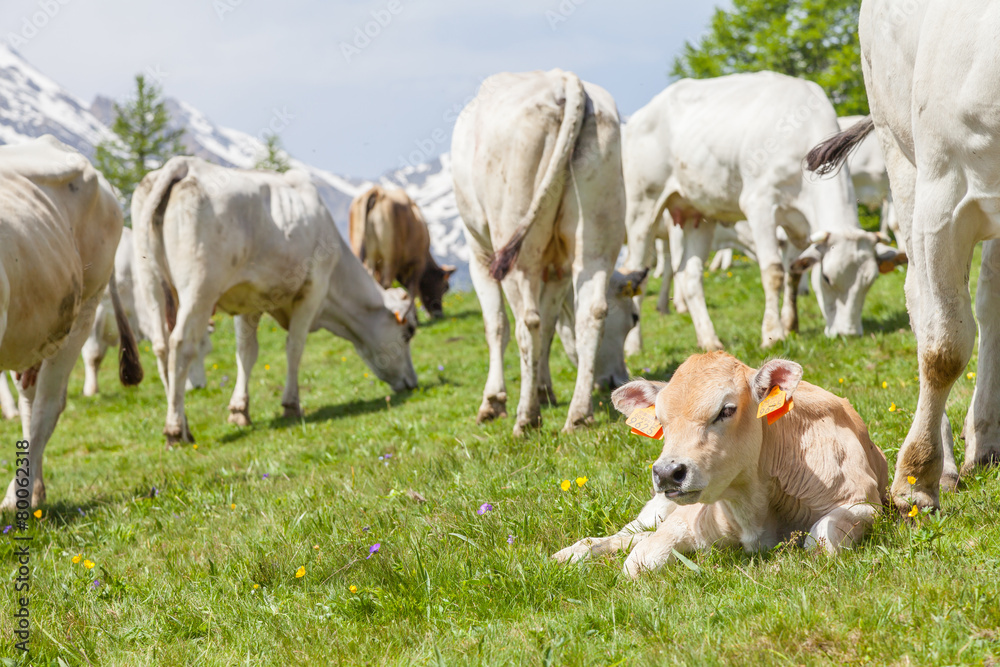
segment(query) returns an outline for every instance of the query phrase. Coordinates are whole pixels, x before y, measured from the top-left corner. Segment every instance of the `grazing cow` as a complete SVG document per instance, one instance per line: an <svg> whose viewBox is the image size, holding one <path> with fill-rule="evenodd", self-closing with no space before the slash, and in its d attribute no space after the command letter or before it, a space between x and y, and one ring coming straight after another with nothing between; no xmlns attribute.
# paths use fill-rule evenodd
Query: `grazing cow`
<svg viewBox="0 0 1000 667"><path fill-rule="evenodd" d="M626 337L639 320L639 315L635 308L634 296L640 292L648 271L644 269L627 275L614 271L610 279L607 294L608 311L595 363L594 380L596 387L614 389L629 381L629 373L625 362L624 345ZM575 312L572 300L568 294L556 324L556 332L568 357L574 366L578 365L575 341ZM539 386L549 394L550 402L554 404L555 400L548 363L548 350L544 350L539 368Z"/></svg>
<svg viewBox="0 0 1000 667"><path fill-rule="evenodd" d="M49 135L21 145L0 147L0 345L0 369L16 370L23 437L29 444L28 451L16 450L27 455L28 476L14 476L0 505L0 511L25 510L46 500L41 457L65 405L68 379L88 333L105 288L111 282L115 310L122 337L121 378L125 384L136 384L143 378L136 345L119 300L113 279L114 256L123 224L122 212L110 187L84 156Z"/></svg>
<svg viewBox="0 0 1000 667"><path fill-rule="evenodd" d="M261 315L267 312L288 332L286 351L288 369L282 403L286 417L299 417L298 369L308 333L321 327L352 342L374 373L397 391L414 388L418 382L410 358L409 341L417 327L413 303L402 290L382 290L345 245L308 175L295 169L284 174L223 168L197 158L179 157L146 176L136 190L132 202L136 289L149 305L155 324L150 335L167 393L168 405L165 429L168 444L182 441L193 442L184 412L184 389L190 365L216 304L222 311L235 315L238 373L229 407L231 424L249 425L249 378L258 353L256 332ZM177 303L176 322L171 332L167 326L164 280Z"/></svg>
<svg viewBox="0 0 1000 667"><path fill-rule="evenodd" d="M19 414L17 403L11 391L7 382L7 374L0 370L0 414L4 419L11 420L17 418Z"/></svg>
<svg viewBox="0 0 1000 667"><path fill-rule="evenodd" d="M354 199L351 205L349 226L351 249L382 286L387 289L397 280L414 299L418 294L431 317L438 318L443 315L442 298L449 288L449 279L455 270L455 266L439 266L430 254L430 241L427 225L416 204L402 189L387 190L377 184Z"/></svg>
<svg viewBox="0 0 1000 667"><path fill-rule="evenodd" d="M132 273L134 261L132 230L126 227L122 232L115 258L115 278L123 308L129 320L131 328L139 340L150 340L153 327L148 307L141 299L137 300ZM109 346L117 346L120 335L114 319L109 288L97 309L92 329L82 349L85 373L83 396L92 396L98 393L98 371ZM213 330L211 324L199 343L196 357L189 372L186 389L203 388L207 382L204 368L205 358L212 349L210 334ZM1 400L3 387L0 387Z"/></svg>
<svg viewBox="0 0 1000 667"><path fill-rule="evenodd" d="M838 131L836 113L819 85L768 71L701 80L683 80L671 85L630 118L623 135L629 253L626 268L652 266L655 230L664 211L684 230L679 281L697 332L699 346L709 350L722 348L706 308L702 283L703 271L717 222L728 224L748 220L760 266L765 298L762 345L770 346L798 327L796 296L802 271L821 261L823 268L816 293L826 320L826 335L861 335L863 299L877 276L876 235L861 230L850 179L845 172L833 180L820 181L803 176L802 162L812 145ZM784 257L779 249L777 230L783 227L790 242ZM628 352L636 352L642 343L638 327L630 337ZM779 313L780 292L784 286L784 304Z"/></svg>
<svg viewBox="0 0 1000 667"><path fill-rule="evenodd" d="M620 157L620 121L614 101L606 91L560 69L547 72L503 73L489 77L455 124L452 153L456 200L472 255L470 273L482 308L491 366L478 416L478 422L505 415L506 389L503 371L503 355L510 332L503 299L508 299L516 321L515 334L521 358L521 389L514 434L540 423L540 398L548 391L539 385L540 360L551 343L557 319L569 291L575 307L575 339L578 361L577 380L564 429L568 432L591 420L594 367L608 306L606 296L608 282L624 238L624 194Z"/></svg>
<svg viewBox="0 0 1000 667"><path fill-rule="evenodd" d="M653 496L636 519L610 538L586 538L554 555L559 561L573 561L632 548L623 568L631 576L656 569L672 559L674 549L682 554L719 545L741 545L748 552L767 550L798 533L807 533L806 546L823 546L830 554L851 546L871 528L877 508L884 503L888 469L883 453L872 443L865 424L848 401L801 380L802 366L788 360L771 360L755 371L723 351L689 357L677 370L669 383L635 380L613 392L612 400L617 410L631 417L636 410L655 411L654 428L662 424L663 450L652 467ZM759 419L761 402L778 410ZM776 388L785 393L775 400L771 397Z"/></svg>
<svg viewBox="0 0 1000 667"><path fill-rule="evenodd" d="M1000 69L996 36L1000 31L1000 4L986 0L969 0L959 3L936 0L915 0L902 12L898 2L866 0L862 3L859 28L863 71L873 116L820 146L809 157L809 166L823 173L842 163L853 147L875 128L887 164L902 240L911 264L905 283L907 305L917 342L920 394L911 428L898 454L892 491L897 507L905 513L914 503L921 507L939 507L939 484L954 489L958 479L944 407L953 384L964 372L977 338L969 287L970 268L976 244L984 241L976 302L980 338L978 377L964 427L966 449L963 473L1000 460L1000 243L1000 132L1000 116L997 112Z"/></svg>

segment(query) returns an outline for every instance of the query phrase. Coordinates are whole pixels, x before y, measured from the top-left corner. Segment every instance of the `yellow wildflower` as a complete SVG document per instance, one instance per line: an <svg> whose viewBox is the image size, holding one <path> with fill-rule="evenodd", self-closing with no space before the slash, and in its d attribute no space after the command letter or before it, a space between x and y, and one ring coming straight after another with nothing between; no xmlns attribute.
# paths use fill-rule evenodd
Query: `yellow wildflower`
<svg viewBox="0 0 1000 667"><path fill-rule="evenodd" d="M917 505L913 505L913 506L908 515L911 518L916 517L919 513L919 509Z"/></svg>
<svg viewBox="0 0 1000 667"><path fill-rule="evenodd" d="M911 475L907 477L907 481L911 486L915 485L916 481L915 477Z"/></svg>
<svg viewBox="0 0 1000 667"><path fill-rule="evenodd" d="M341 360L342 362L346 362L346 357L343 357L342 355Z"/></svg>
<svg viewBox="0 0 1000 667"><path fill-rule="evenodd" d="M235 503L231 503L231 510L235 510L236 509L236 505Z"/></svg>
<svg viewBox="0 0 1000 667"><path fill-rule="evenodd" d="M350 593L354 594L357 593L358 588L354 585L351 585L349 588Z"/></svg>
<svg viewBox="0 0 1000 667"><path fill-rule="evenodd" d="M571 485L571 481L567 479L561 482L561 487L563 491L567 491L570 489Z"/></svg>
<svg viewBox="0 0 1000 667"><path fill-rule="evenodd" d="M41 518L43 513L41 509L37 509L33 514L35 517L36 518Z"/></svg>
<svg viewBox="0 0 1000 667"><path fill-rule="evenodd" d="M885 389L887 388L887 383L888 382L884 381L882 383L882 388Z"/></svg>
<svg viewBox="0 0 1000 667"><path fill-rule="evenodd" d="M840 378L839 379L839 383L842 384L844 383L844 378L842 377Z"/></svg>
<svg viewBox="0 0 1000 667"><path fill-rule="evenodd" d="M264 369L266 370L270 370L270 366L269 364L265 364Z"/></svg>
<svg viewBox="0 0 1000 667"><path fill-rule="evenodd" d="M218 370L218 364L213 364L213 370Z"/></svg>
<svg viewBox="0 0 1000 667"><path fill-rule="evenodd" d="M253 589L255 589L255 590L259 588L259 584L254 583L256 584L253 585Z"/></svg>
<svg viewBox="0 0 1000 667"><path fill-rule="evenodd" d="M579 477L575 480L578 487L583 487L586 483L588 480L588 478L584 476L583 477Z"/></svg>
<svg viewBox="0 0 1000 667"><path fill-rule="evenodd" d="M84 560L84 566L88 569L92 569L95 565L95 563L89 560Z"/></svg>
<svg viewBox="0 0 1000 667"><path fill-rule="evenodd" d="M368 378L369 376L368 372L364 373L364 378Z"/></svg>
<svg viewBox="0 0 1000 667"><path fill-rule="evenodd" d="M895 412L897 409L897 407L894 402L892 402L888 410L890 411L888 412Z"/></svg>
<svg viewBox="0 0 1000 667"><path fill-rule="evenodd" d="M731 273L733 272L727 272L727 277L731 278L733 274Z"/></svg>
<svg viewBox="0 0 1000 667"><path fill-rule="evenodd" d="M295 576L296 578L300 578L304 576L306 570L304 566L300 566L296 572L295 571Z"/></svg>
<svg viewBox="0 0 1000 667"><path fill-rule="evenodd" d="M197 450L198 448L197 442L196 444L195 442L192 446L194 450Z"/></svg>
<svg viewBox="0 0 1000 667"><path fill-rule="evenodd" d="M968 372L966 378L967 376L967 379L971 380L975 379L976 375L976 373L974 372Z"/></svg>
<svg viewBox="0 0 1000 667"><path fill-rule="evenodd" d="M318 550L320 549L319 545L314 545L313 548L314 550Z"/></svg>
<svg viewBox="0 0 1000 667"><path fill-rule="evenodd" d="M77 554L79 555L73 557L72 560L73 564L78 564L82 559L82 554Z"/></svg>

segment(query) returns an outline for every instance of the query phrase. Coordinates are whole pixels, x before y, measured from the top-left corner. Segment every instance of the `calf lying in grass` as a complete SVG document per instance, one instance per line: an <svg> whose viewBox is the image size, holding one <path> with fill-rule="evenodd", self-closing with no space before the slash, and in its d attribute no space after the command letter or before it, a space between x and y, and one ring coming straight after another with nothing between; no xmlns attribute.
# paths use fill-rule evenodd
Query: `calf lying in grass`
<svg viewBox="0 0 1000 667"><path fill-rule="evenodd" d="M610 537L584 539L554 555L558 561L571 561L632 548L623 569L633 577L671 561L674 550L681 553L721 545L742 545L747 552L769 549L797 532L807 532L806 547L821 546L833 554L864 536L872 524L878 506L885 503L887 468L885 456L871 441L866 426L849 402L807 382L801 382L802 367L788 360L772 360L756 371L724 352L692 356L680 366L669 383L636 380L617 389L612 396L615 407L632 421L646 413L662 425L664 447L652 470L654 495L635 520Z"/></svg>

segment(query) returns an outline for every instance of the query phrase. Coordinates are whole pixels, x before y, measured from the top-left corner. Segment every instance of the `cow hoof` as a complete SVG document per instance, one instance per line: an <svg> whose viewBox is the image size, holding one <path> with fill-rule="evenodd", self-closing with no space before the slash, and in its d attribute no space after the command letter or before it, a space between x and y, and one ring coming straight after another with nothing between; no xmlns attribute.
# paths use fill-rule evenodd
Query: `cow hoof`
<svg viewBox="0 0 1000 667"><path fill-rule="evenodd" d="M940 487L941 491L952 492L957 491L957 490L960 479L958 472L952 473L944 473L940 479Z"/></svg>
<svg viewBox="0 0 1000 667"><path fill-rule="evenodd" d="M657 303L656 310L660 313L664 315L670 315L671 311L669 303L665 304L661 304Z"/></svg>
<svg viewBox="0 0 1000 667"><path fill-rule="evenodd" d="M593 425L594 419L592 415L587 415L580 417L568 417L567 421L562 430L563 434L571 434L579 430Z"/></svg>
<svg viewBox="0 0 1000 667"><path fill-rule="evenodd" d="M283 418L288 419L301 419L304 415L299 405L284 405Z"/></svg>
<svg viewBox="0 0 1000 667"><path fill-rule="evenodd" d="M904 483L903 488L898 490L894 487L892 490L892 497L897 510L903 518L910 518L913 513L913 508L917 507L918 511L923 510L937 511L940 507L939 499L937 493L911 487L908 483Z"/></svg>
<svg viewBox="0 0 1000 667"><path fill-rule="evenodd" d="M993 451L988 451L979 454L970 462L963 464L961 471L962 475L969 474L978 467L991 467L1000 464L1000 453Z"/></svg>
<svg viewBox="0 0 1000 667"><path fill-rule="evenodd" d="M484 398L477 415L477 424L481 424L485 422L500 418L507 418L506 403L506 395L502 398L498 397L492 397Z"/></svg>
<svg viewBox="0 0 1000 667"><path fill-rule="evenodd" d="M540 405L554 407L558 405L556 396L552 387L540 387L537 392Z"/></svg>
<svg viewBox="0 0 1000 667"><path fill-rule="evenodd" d="M166 438L166 445L169 450L174 446L187 443L194 444L195 441L189 432L171 432L163 431Z"/></svg>
<svg viewBox="0 0 1000 667"><path fill-rule="evenodd" d="M248 410L231 410L228 419L228 423L242 427L246 427L251 425L251 421Z"/></svg>
<svg viewBox="0 0 1000 667"><path fill-rule="evenodd" d="M519 417L513 429L513 435L516 437L522 437L528 429L535 429L541 426L541 416L537 416L532 418L521 418Z"/></svg>
<svg viewBox="0 0 1000 667"><path fill-rule="evenodd" d="M725 348L721 341L717 337L714 339L709 341L705 344L701 346L706 352L724 351Z"/></svg>

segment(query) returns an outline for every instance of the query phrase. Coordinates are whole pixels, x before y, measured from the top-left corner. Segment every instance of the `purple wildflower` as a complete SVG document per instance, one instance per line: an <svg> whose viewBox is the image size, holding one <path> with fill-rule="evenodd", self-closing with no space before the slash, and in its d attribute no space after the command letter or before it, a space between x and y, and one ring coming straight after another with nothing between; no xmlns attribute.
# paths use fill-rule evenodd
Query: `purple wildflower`
<svg viewBox="0 0 1000 667"><path fill-rule="evenodd" d="M438 365L437 369L439 370L437 371L444 371L444 366L442 365Z"/></svg>
<svg viewBox="0 0 1000 667"><path fill-rule="evenodd" d="M159 490L154 485L151 489L150 494L150 498L153 498L158 496L159 494Z"/></svg>
<svg viewBox="0 0 1000 667"><path fill-rule="evenodd" d="M379 552L380 548L380 543L375 543L370 547L369 551L369 555L370 556L366 557L366 560L371 558L374 554Z"/></svg>
<svg viewBox="0 0 1000 667"><path fill-rule="evenodd" d="M646 367L642 369L644 373L651 373L653 369Z"/></svg>
<svg viewBox="0 0 1000 667"><path fill-rule="evenodd" d="M369 532L370 528L370 526L366 526L362 528L363 532Z"/></svg>
<svg viewBox="0 0 1000 667"><path fill-rule="evenodd" d="M482 515L493 510L493 506L489 503L483 503L477 511L477 515Z"/></svg>
<svg viewBox="0 0 1000 667"><path fill-rule="evenodd" d="M392 458L393 454L389 453L388 453L384 455L385 460L386 459L388 459Z"/></svg>
<svg viewBox="0 0 1000 667"><path fill-rule="evenodd" d="M13 525L8 525L2 530L3 534L6 534L11 530L12 526Z"/></svg>
<svg viewBox="0 0 1000 667"><path fill-rule="evenodd" d="M268 479L269 477L269 473L265 473L262 475L262 479Z"/></svg>
<svg viewBox="0 0 1000 667"><path fill-rule="evenodd" d="M509 536L508 534L507 542L509 545L513 545L515 540L515 536L511 534Z"/></svg>
<svg viewBox="0 0 1000 667"><path fill-rule="evenodd" d="M92 587L95 589L99 588L101 586L101 582L98 578L92 583Z"/></svg>
<svg viewBox="0 0 1000 667"><path fill-rule="evenodd" d="M86 514L83 509L78 507L77 509L78 513L82 516L85 516Z"/></svg>

